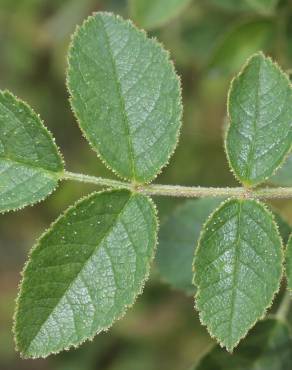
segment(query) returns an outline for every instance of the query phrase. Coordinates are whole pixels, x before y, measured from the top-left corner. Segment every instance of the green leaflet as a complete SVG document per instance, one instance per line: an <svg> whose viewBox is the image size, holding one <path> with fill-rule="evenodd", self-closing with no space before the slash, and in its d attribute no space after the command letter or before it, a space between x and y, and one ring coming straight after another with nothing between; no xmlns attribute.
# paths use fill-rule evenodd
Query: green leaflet
<svg viewBox="0 0 292 370"><path fill-rule="evenodd" d="M271 183L278 186L292 186L292 155L289 155L283 166L278 169L274 176L271 177L269 181Z"/></svg>
<svg viewBox="0 0 292 370"><path fill-rule="evenodd" d="M279 234L271 213L266 210L262 204L254 200L241 200L231 199L221 205L210 218L202 231L194 262L194 282L198 290L196 298L196 305L199 311L202 323L206 325L211 335L215 337L221 345L226 347L228 351L232 350L245 335L271 304L275 293L278 290L282 274L282 248Z"/></svg>
<svg viewBox="0 0 292 370"><path fill-rule="evenodd" d="M50 194L55 188L59 179L62 175L63 169L62 159L55 144L51 135L43 125L40 118L34 113L30 107L7 91L3 92L0 91L0 212L18 209L41 200Z"/></svg>
<svg viewBox="0 0 292 370"><path fill-rule="evenodd" d="M268 179L282 163L291 149L292 137L291 123L292 107L292 90L287 76L269 59L260 53L253 56L248 62L242 71L233 81L230 89L228 106L230 125L227 132L226 143L226 151L231 167L234 171L237 178L244 184L248 186L254 186Z"/></svg>
<svg viewBox="0 0 292 370"><path fill-rule="evenodd" d="M290 369L292 361L292 342L288 326L284 323L280 321L272 319L267 319L257 324L235 352L231 355L226 352L218 345L202 358L200 362L193 370L280 370L285 370Z"/></svg>
<svg viewBox="0 0 292 370"><path fill-rule="evenodd" d="M124 189L105 192L95 193L77 203L61 216L41 238L32 252L24 273L17 306L15 328L17 348L26 357L45 357L51 353L56 353L73 345L77 345L99 332L107 329L126 312L127 307L131 306L140 292L149 273L150 263L153 257L156 240L157 224L155 212L152 202L145 196L132 194Z"/></svg>
<svg viewBox="0 0 292 370"><path fill-rule="evenodd" d="M151 181L168 161L176 146L181 122L182 109L180 87L179 81L167 54L158 43L151 39L147 39L145 33L136 29L131 22L123 20L119 17L106 13L97 13L90 18L78 29L73 39L69 53L68 85L71 96L71 104L84 134L98 154L112 170L122 177L140 183Z"/></svg>
<svg viewBox="0 0 292 370"><path fill-rule="evenodd" d="M129 0L129 2L131 17L142 27L146 29L151 29L156 28L166 23L179 14L192 0Z"/></svg>
<svg viewBox="0 0 292 370"><path fill-rule="evenodd" d="M188 294L193 294L195 290L192 280L192 261L194 252L201 229L204 222L211 212L218 206L220 201L217 199L200 199L198 200L187 200L172 213L161 226L159 233L159 240L156 258L156 263L159 271L164 281L165 281L175 288L183 291Z"/></svg>
<svg viewBox="0 0 292 370"><path fill-rule="evenodd" d="M292 290L292 234L291 234L287 244L285 259L285 269L287 280L287 286L289 290Z"/></svg>

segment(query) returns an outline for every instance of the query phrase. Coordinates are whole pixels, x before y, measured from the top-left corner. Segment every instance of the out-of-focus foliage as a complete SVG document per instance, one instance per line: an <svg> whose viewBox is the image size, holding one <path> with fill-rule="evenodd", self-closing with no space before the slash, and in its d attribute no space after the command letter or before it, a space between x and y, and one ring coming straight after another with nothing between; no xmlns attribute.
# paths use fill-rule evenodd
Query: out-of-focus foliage
<svg viewBox="0 0 292 370"><path fill-rule="evenodd" d="M162 25L176 16L192 1L190 0L129 0L130 14L134 21L136 21L140 27L147 29L152 29Z"/></svg>
<svg viewBox="0 0 292 370"><path fill-rule="evenodd" d="M288 326L278 320L268 319L257 324L248 337L243 342L242 346L232 355L227 353L218 346L217 346L201 360L201 362L192 370L279 370L283 370L288 369L292 361L292 342Z"/></svg>
<svg viewBox="0 0 292 370"><path fill-rule="evenodd" d="M278 61L284 70L292 70L292 3L288 0L282 0L261 6L262 1L214 0L192 0L188 5L150 32L150 36L156 37L170 51L183 84L184 120L178 148L170 164L156 181L164 183L196 184L210 186L236 185L236 181L229 172L222 143L223 126L226 121L226 93L232 74L236 73L246 57L260 49ZM135 307L108 333L103 334L76 351L71 351L40 361L21 360L15 353L11 330L13 309L20 271L29 249L35 239L58 214L81 195L93 190L93 186L65 183L47 201L37 206L0 218L0 370L33 370L41 368L45 370L187 370L209 350L211 341L193 311L190 299L162 284L155 269L151 275L151 283ZM99 162L84 140L80 140L80 134L67 100L68 96L65 86L66 55L71 32L86 16L97 10L112 11L125 17L129 17L129 3L125 0L0 0L0 89L10 89L40 113L48 128L52 131L70 166L69 170L110 177L111 173ZM181 201L172 199L158 198L160 218L164 218ZM290 224L292 220L292 201L278 201L273 203Z"/></svg>
<svg viewBox="0 0 292 370"><path fill-rule="evenodd" d="M224 10L238 12L257 12L263 14L270 14L274 11L276 6L278 2L278 0L206 0L208 1L212 4L216 5L219 7L223 8Z"/></svg>
<svg viewBox="0 0 292 370"><path fill-rule="evenodd" d="M220 200L216 199L199 199L197 200L188 200L172 212L163 223L160 227L158 248L156 256L156 263L162 280L169 284L176 289L182 290L187 294L193 295L195 291L195 287L192 282L192 262L194 253L198 240L201 229L210 213L219 205Z"/></svg>
<svg viewBox="0 0 292 370"><path fill-rule="evenodd" d="M288 241L286 253L286 267L287 285L289 290L292 290L292 233Z"/></svg>
<svg viewBox="0 0 292 370"><path fill-rule="evenodd" d="M287 159L283 166L279 169L273 177L269 180L272 184L280 186L291 186L292 184L292 175L291 177L292 171L292 156L290 155Z"/></svg>
<svg viewBox="0 0 292 370"><path fill-rule="evenodd" d="M290 225L287 221L280 216L278 212L274 212L275 221L278 226L279 232L282 238L283 243L284 245L284 247L286 247L289 237L292 231L292 229Z"/></svg>
<svg viewBox="0 0 292 370"><path fill-rule="evenodd" d="M217 72L226 73L235 72L241 68L242 62L246 60L253 52L266 48L268 51L275 33L275 26L273 22L267 19L255 19L248 20L241 23L236 23L225 35L212 56L209 67L210 68Z"/></svg>

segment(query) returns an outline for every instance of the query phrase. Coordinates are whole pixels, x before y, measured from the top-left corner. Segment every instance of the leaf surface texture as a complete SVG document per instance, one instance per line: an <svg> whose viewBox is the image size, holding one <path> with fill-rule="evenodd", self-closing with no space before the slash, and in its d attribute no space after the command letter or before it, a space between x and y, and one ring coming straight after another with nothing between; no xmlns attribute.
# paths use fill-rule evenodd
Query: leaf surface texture
<svg viewBox="0 0 292 370"><path fill-rule="evenodd" d="M155 212L151 200L141 195L134 195L124 189L106 192L95 193L78 202L56 221L48 232L43 235L32 252L24 273L17 307L15 328L17 347L25 357L43 357L78 344L111 326L115 320L123 316L128 306L131 306L142 289L150 268L150 263L153 257L156 240L157 225Z"/></svg>
<svg viewBox="0 0 292 370"><path fill-rule="evenodd" d="M197 288L196 305L199 311L202 323L206 325L211 335L231 352L240 340L265 312L272 302L274 295L278 290L282 274L282 248L280 236L271 214L262 204L252 200L232 200L223 203L215 212L208 221L202 232L194 261L194 281Z"/></svg>
<svg viewBox="0 0 292 370"><path fill-rule="evenodd" d="M270 59L259 53L252 57L239 75L234 79L230 90L228 106L230 123L226 140L226 148L231 167L240 181L246 185L254 186L268 179L282 163L291 149L292 139L291 121L292 111L292 89L287 76Z"/></svg>
<svg viewBox="0 0 292 370"><path fill-rule="evenodd" d="M62 175L63 169L62 159L55 144L51 135L43 125L41 120L32 110L28 105L17 99L13 94L6 92L0 92L0 212L18 209L30 204L35 203L43 199L53 191L57 185L58 181Z"/></svg>
<svg viewBox="0 0 292 370"><path fill-rule="evenodd" d="M142 183L151 181L168 161L176 146L181 122L182 109L180 87L179 81L167 53L156 41L147 38L145 33L135 28L132 23L107 13L98 13L86 21L76 32L72 42L69 54L68 85L71 96L71 104L84 134L103 160L112 170L123 178Z"/></svg>

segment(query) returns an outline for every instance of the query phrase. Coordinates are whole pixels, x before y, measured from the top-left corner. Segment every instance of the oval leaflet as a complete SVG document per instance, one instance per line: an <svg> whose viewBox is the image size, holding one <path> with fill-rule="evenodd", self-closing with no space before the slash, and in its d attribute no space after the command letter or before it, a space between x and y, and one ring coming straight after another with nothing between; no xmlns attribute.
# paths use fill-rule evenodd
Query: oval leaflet
<svg viewBox="0 0 292 370"><path fill-rule="evenodd" d="M41 238L33 249L28 263L25 268L17 305L15 328L15 336L18 349L26 357L43 357L78 344L108 328L125 313L127 307L132 305L140 292L148 275L156 243L157 224L155 210L151 201L145 196L132 194L125 190L114 190L92 194L78 202L66 211Z"/></svg>
<svg viewBox="0 0 292 370"><path fill-rule="evenodd" d="M30 204L33 204L47 197L56 187L59 180L63 174L63 163L62 158L54 141L52 136L46 128L37 114L26 104L7 91L4 92L0 91L0 212L18 209Z"/></svg>
<svg viewBox="0 0 292 370"><path fill-rule="evenodd" d="M68 86L71 97L71 104L83 133L93 148L107 165L111 169L121 177L139 183L150 182L167 163L176 146L181 123L182 110L180 84L167 52L155 41L146 37L145 33L135 28L132 23L107 13L97 13L91 17L76 31L69 51Z"/></svg>
<svg viewBox="0 0 292 370"><path fill-rule="evenodd" d="M221 205L209 219L202 231L198 247L196 251L194 262L194 282L197 288L196 303L202 323L207 326L209 332L229 351L233 349L271 304L275 293L278 291L282 275L282 242L272 215L262 204L254 200L241 200L231 199Z"/></svg>
<svg viewBox="0 0 292 370"><path fill-rule="evenodd" d="M237 178L246 186L255 186L268 179L284 161L292 147L292 131L291 127L292 103L292 89L288 78L270 58L266 58L263 54L259 53L250 58L243 70L232 82L229 94L228 109L230 123L226 138L226 152L231 166Z"/></svg>

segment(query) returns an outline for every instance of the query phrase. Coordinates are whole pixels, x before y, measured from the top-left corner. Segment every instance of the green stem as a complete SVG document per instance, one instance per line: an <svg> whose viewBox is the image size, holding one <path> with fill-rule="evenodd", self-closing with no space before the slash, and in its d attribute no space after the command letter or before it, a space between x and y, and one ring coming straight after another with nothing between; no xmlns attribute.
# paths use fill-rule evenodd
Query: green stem
<svg viewBox="0 0 292 370"><path fill-rule="evenodd" d="M92 176L65 171L62 179L67 180L71 180L80 182L93 184L104 187L121 188L123 188L132 189L132 185L129 183L127 183L115 180Z"/></svg>
<svg viewBox="0 0 292 370"><path fill-rule="evenodd" d="M235 187L231 188L229 187L222 188L212 187L202 187L198 186L194 187L177 186L169 185L160 185L152 184L150 185L145 185L138 188L138 192L149 195L171 196L180 197L229 197L252 198L262 198L266 199L273 198L292 198L292 188L269 188L253 189L249 189L242 187Z"/></svg>
<svg viewBox="0 0 292 370"><path fill-rule="evenodd" d="M276 315L277 318L284 321L287 317L289 313L292 301L289 291L286 291L283 297L277 312Z"/></svg>
<svg viewBox="0 0 292 370"><path fill-rule="evenodd" d="M93 184L104 187L129 189L130 190L147 195L160 196L185 197L190 198L215 197L228 197L251 198L265 199L282 198L292 198L292 187L278 188L269 188L249 189L242 187L204 187L196 186L192 187L176 185L164 185L154 184L138 185L116 180L109 179L64 171L63 179L76 181Z"/></svg>

